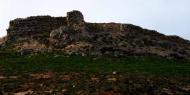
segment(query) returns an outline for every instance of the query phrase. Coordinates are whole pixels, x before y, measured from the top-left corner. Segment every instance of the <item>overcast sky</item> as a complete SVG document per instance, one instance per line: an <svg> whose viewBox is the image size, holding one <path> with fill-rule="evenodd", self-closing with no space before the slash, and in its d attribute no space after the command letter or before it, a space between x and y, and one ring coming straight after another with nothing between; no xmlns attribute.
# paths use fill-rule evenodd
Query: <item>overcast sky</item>
<svg viewBox="0 0 190 95"><path fill-rule="evenodd" d="M81 11L84 15L86 21L89 22L113 22L130 23L141 26L144 28L152 29L167 35L177 35L190 40L190 4L190 0L0 0L0 36L2 36L6 35L6 30L8 27L9 21L16 18L20 18L30 16L42 15L61 16L65 16L67 12L73 10L77 10Z"/></svg>

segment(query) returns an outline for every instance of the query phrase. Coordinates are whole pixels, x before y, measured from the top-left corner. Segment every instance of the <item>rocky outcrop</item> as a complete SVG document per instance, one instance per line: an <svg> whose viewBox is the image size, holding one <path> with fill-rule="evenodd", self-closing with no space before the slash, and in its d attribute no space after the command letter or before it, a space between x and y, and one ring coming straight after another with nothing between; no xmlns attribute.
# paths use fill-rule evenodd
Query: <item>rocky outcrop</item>
<svg viewBox="0 0 190 95"><path fill-rule="evenodd" d="M148 30L131 24L111 23L89 23L85 22L82 13L78 11L72 11L68 12L66 17L35 16L22 19L16 19L11 21L8 29L7 30L7 43L14 44L14 50L23 50L30 49L36 51L40 51L43 49L50 51L57 50L69 54L92 55L97 55L120 56L136 56L155 55L170 58L180 58L178 59L186 58L190 58L190 42L179 37L175 36L167 36L152 30Z"/></svg>
<svg viewBox="0 0 190 95"><path fill-rule="evenodd" d="M7 37L0 37L0 47L4 46L7 39Z"/></svg>
<svg viewBox="0 0 190 95"><path fill-rule="evenodd" d="M0 45L2 45L4 41L3 38L0 38Z"/></svg>

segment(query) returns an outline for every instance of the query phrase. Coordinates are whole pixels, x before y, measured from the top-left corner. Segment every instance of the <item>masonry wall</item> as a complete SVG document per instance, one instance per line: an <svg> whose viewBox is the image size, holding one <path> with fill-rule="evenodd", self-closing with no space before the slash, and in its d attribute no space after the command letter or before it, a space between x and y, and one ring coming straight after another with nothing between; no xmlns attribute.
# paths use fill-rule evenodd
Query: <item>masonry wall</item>
<svg viewBox="0 0 190 95"><path fill-rule="evenodd" d="M59 17L43 16L31 16L33 17L29 17L24 19L19 18L11 21L10 22L9 28L7 30L7 36L9 41L15 41L19 39L20 38L26 37L31 38L31 37L33 38L37 38L42 37L49 36L49 33L53 30L59 28L60 26L67 25L66 17Z"/></svg>

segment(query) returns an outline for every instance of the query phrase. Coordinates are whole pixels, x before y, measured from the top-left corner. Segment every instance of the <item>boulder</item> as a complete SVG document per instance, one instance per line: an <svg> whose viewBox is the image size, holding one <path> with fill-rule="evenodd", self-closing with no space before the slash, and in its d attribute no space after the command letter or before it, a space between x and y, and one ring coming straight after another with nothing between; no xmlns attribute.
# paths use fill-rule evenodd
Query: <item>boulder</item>
<svg viewBox="0 0 190 95"><path fill-rule="evenodd" d="M59 27L58 29L52 30L50 34L50 38L61 39L66 39L65 33L66 34L68 32L68 28L64 26Z"/></svg>

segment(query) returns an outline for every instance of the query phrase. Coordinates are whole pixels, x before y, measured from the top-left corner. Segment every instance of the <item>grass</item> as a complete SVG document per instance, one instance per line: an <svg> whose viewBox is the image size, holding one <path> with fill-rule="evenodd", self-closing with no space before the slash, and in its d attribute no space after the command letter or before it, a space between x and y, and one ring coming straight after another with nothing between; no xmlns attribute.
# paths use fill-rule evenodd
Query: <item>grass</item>
<svg viewBox="0 0 190 95"><path fill-rule="evenodd" d="M29 55L25 56L17 56L13 54L12 55L8 55L0 56L0 72L7 75L12 74L22 74L26 73L44 71L65 72L78 72L99 73L107 73L115 71L122 73L139 73L151 75L172 76L182 77L185 76L190 76L190 61L184 60L164 59L165 58L155 57L129 57L123 58L101 57L96 57L90 56L86 57L78 56L72 56L68 57L64 55L46 54L41 54L30 56Z"/></svg>

